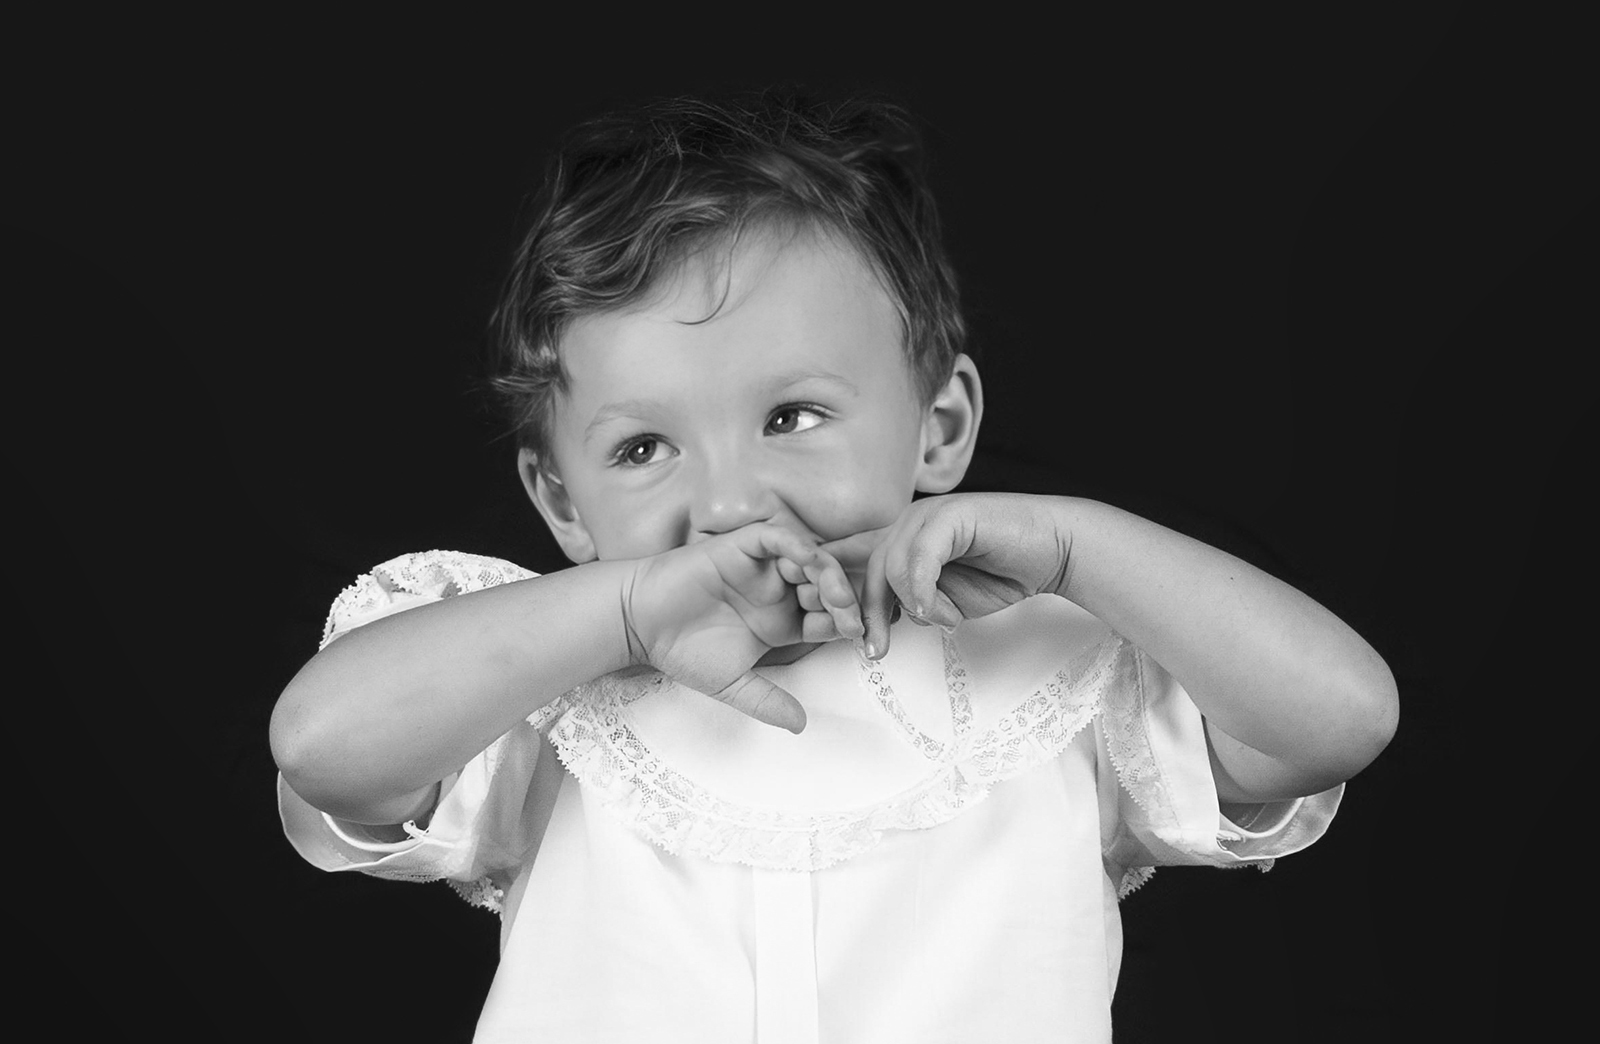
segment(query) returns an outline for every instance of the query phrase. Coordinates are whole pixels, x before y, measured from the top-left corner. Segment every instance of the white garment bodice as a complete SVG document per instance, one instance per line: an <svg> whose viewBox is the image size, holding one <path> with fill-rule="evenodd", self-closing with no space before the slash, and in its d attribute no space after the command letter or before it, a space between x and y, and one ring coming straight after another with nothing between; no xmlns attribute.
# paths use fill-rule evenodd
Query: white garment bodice
<svg viewBox="0 0 1600 1044"><path fill-rule="evenodd" d="M1265 865L1321 836L1341 791L1255 810L1244 825L1220 814L1199 713L1170 675L1088 613L1059 598L1033 598L948 635L902 622L882 663L871 664L846 642L831 643L792 665L761 669L806 706L809 726L797 736L761 724L647 670L607 676L542 708L449 780L430 824L406 842L388 844L311 809L280 784L285 829L301 853L319 866L413 879L442 877L503 916L502 962L480 1023L478 1040L823 1042L1106 1041L1121 947L1117 900L1163 862ZM390 562L346 591L331 615L326 640L387 613L529 575L506 563L435 551Z"/></svg>

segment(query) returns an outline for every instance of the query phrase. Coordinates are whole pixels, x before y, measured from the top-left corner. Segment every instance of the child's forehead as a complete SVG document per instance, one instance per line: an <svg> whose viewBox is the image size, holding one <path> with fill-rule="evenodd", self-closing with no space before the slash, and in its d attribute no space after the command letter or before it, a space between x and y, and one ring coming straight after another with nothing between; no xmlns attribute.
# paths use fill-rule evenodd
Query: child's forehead
<svg viewBox="0 0 1600 1044"><path fill-rule="evenodd" d="M571 382L632 383L632 368L658 350L667 354L694 343L723 348L744 343L749 352L724 352L724 360L736 366L764 362L790 366L810 360L818 364L841 361L840 355L888 353L905 366L901 311L862 252L841 235L807 226L765 227L696 244L635 301L623 307L583 316L571 322L560 344L563 366Z"/></svg>
<svg viewBox="0 0 1600 1044"><path fill-rule="evenodd" d="M680 322L709 322L735 311L751 297L778 298L796 306L805 306L817 293L837 298L843 293L889 297L869 257L845 235L812 222L768 221L736 231L723 230L686 246L634 303L619 310L623 314L644 312L669 307Z"/></svg>

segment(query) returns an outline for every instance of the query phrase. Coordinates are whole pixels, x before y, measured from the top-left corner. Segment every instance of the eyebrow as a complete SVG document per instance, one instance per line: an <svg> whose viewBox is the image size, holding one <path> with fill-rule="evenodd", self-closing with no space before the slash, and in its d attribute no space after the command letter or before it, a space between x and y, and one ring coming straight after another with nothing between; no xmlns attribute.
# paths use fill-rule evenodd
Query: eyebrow
<svg viewBox="0 0 1600 1044"><path fill-rule="evenodd" d="M767 391L776 392L807 381L818 380L837 386L853 395L859 395L859 389L854 383L842 376L825 370L797 369L774 376L767 384Z"/></svg>
<svg viewBox="0 0 1600 1044"><path fill-rule="evenodd" d="M764 390L767 394L773 394L808 381L821 381L835 386L855 397L861 394L857 385L843 376L825 370L798 369L776 375L765 383ZM635 398L609 403L599 408L584 430L583 440L587 443L597 428L617 419L644 415L659 409L660 403L655 399Z"/></svg>
<svg viewBox="0 0 1600 1044"><path fill-rule="evenodd" d="M640 415L648 412L657 405L653 400L643 399L630 399L607 404L598 409L584 431L584 442L588 442L597 428L616 419Z"/></svg>

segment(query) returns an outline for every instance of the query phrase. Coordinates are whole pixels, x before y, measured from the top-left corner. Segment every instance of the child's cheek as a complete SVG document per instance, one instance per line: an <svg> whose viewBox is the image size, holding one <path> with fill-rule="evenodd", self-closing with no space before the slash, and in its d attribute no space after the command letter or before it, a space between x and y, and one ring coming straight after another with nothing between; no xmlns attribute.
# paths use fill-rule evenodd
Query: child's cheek
<svg viewBox="0 0 1600 1044"><path fill-rule="evenodd" d="M840 539L893 524L909 503L909 495L896 495L898 491L887 483L870 476L852 476L836 475L830 481L816 485L805 493L802 501L793 505L798 518L824 542Z"/></svg>
<svg viewBox="0 0 1600 1044"><path fill-rule="evenodd" d="M662 504L629 503L624 510L609 513L600 521L596 535L600 558L607 560L632 559L650 557L683 546L689 540L687 513Z"/></svg>

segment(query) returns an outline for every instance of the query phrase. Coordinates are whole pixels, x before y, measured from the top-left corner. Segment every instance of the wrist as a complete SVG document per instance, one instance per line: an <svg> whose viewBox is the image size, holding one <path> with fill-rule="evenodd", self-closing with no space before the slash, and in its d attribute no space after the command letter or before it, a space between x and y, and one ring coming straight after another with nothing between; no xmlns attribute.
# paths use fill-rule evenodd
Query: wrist
<svg viewBox="0 0 1600 1044"><path fill-rule="evenodd" d="M613 560L584 563L549 575L553 578L566 577L571 585L561 593L566 620L574 626L567 641L574 643L565 653L587 664L584 680L589 680L645 662L631 614L631 603L638 562Z"/></svg>
<svg viewBox="0 0 1600 1044"><path fill-rule="evenodd" d="M1074 581L1078 574L1078 569L1087 551L1087 544L1083 539L1083 510L1095 507L1093 502L1073 497L1058 496L1049 498L1049 519L1056 548L1056 569L1041 587L1039 593L1050 594L1074 601Z"/></svg>
<svg viewBox="0 0 1600 1044"><path fill-rule="evenodd" d="M641 638L635 617L634 594L643 562L633 562L628 569L621 571L617 598L618 616L622 636L621 651L627 666L649 666L650 662L645 644Z"/></svg>

